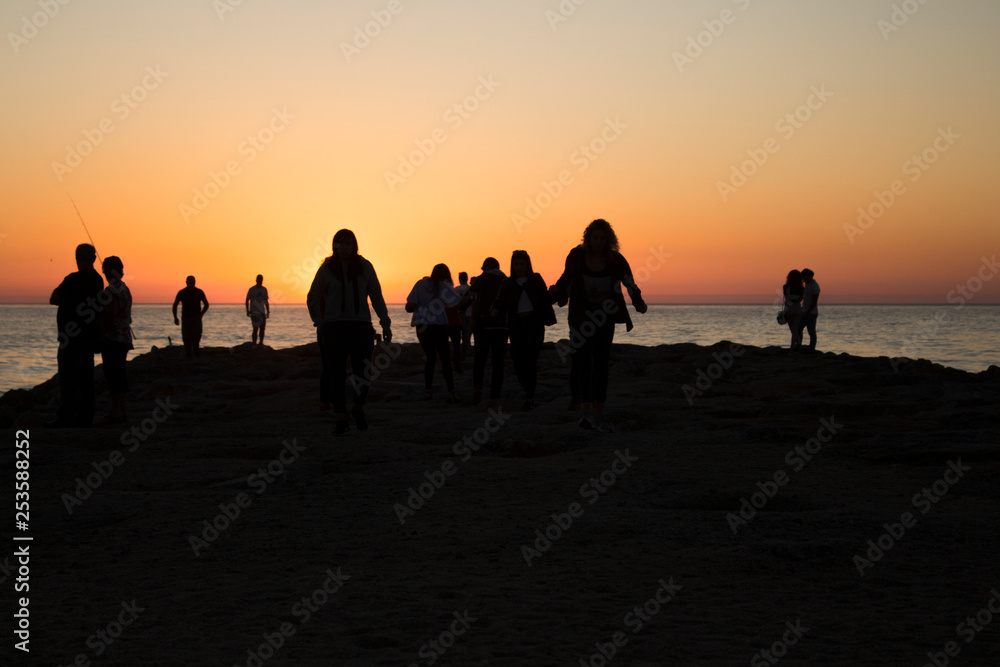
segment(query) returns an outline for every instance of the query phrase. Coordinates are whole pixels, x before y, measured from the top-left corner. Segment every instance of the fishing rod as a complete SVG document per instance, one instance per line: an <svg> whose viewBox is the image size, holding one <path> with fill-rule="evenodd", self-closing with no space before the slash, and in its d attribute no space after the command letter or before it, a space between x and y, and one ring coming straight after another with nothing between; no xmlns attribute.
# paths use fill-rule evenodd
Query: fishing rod
<svg viewBox="0 0 1000 667"><path fill-rule="evenodd" d="M95 249L95 253L99 261L103 264L103 260L101 258L99 254L96 250L96 245L82 216L75 202L69 193L67 191L67 196L68 196L78 216L78 217L86 232L91 244Z"/></svg>
<svg viewBox="0 0 1000 667"><path fill-rule="evenodd" d="M67 191L67 194L78 216L78 217L86 232L91 245L95 250L95 254L99 262L103 265L103 261L96 249L96 245L80 212L71 195ZM137 339L131 325L131 320L129 323L129 331L133 340ZM120 280L123 276L119 276Z"/></svg>

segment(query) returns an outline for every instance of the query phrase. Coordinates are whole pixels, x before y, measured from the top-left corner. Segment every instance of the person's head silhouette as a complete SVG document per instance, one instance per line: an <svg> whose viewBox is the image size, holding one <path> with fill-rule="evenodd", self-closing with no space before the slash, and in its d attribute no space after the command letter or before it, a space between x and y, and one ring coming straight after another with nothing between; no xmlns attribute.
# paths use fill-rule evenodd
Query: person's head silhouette
<svg viewBox="0 0 1000 667"><path fill-rule="evenodd" d="M430 278L436 285L443 282L453 286L453 283L450 271L447 265L440 263L433 267Z"/></svg>
<svg viewBox="0 0 1000 667"><path fill-rule="evenodd" d="M79 244L75 250L75 258L78 269L82 271L89 268L92 268L96 259L96 249L91 244Z"/></svg>
<svg viewBox="0 0 1000 667"><path fill-rule="evenodd" d="M346 229L340 229L333 237L332 243L333 257L340 260L347 260L351 259L358 254L358 241L353 231Z"/></svg>
<svg viewBox="0 0 1000 667"><path fill-rule="evenodd" d="M522 278L530 276L533 272L530 256L525 250L515 250L512 254L510 272L511 277L518 278Z"/></svg>
<svg viewBox="0 0 1000 667"><path fill-rule="evenodd" d="M124 273L122 260L116 256L109 256L102 261L102 271L110 284L113 281L120 281L122 278Z"/></svg>
<svg viewBox="0 0 1000 667"><path fill-rule="evenodd" d="M610 223L603 219L596 219L589 224L585 230L583 236L583 246L586 252L598 255L610 256L612 252L620 252L619 240Z"/></svg>

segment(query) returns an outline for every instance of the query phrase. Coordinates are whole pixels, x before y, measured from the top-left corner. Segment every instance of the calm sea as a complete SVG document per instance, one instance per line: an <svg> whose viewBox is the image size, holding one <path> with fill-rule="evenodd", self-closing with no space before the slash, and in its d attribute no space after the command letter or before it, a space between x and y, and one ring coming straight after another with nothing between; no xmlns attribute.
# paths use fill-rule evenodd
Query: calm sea
<svg viewBox="0 0 1000 667"><path fill-rule="evenodd" d="M818 327L818 346L820 350L867 356L925 358L944 365L975 372L1000 364L1000 306L934 306L828 305L821 308ZM789 331L775 322L777 306L727 305L652 305L646 315L631 314L637 326L627 335L623 325L618 327L615 342L650 346L686 342L708 345L724 340L759 346L788 345ZM37 385L56 374L56 308L48 305L0 305L0 350L0 392ZM170 305L136 305L133 310L133 328L137 337L133 355L180 342L180 327L174 326ZM266 343L273 348L287 348L315 341L315 332L304 305L274 305L267 327ZM243 305L212 305L204 320L203 346L233 346L249 340L251 328ZM408 325L410 316L399 306L390 306L394 337L397 342L415 342L415 334ZM566 337L566 309L557 309L559 324L546 330L546 340L553 341Z"/></svg>

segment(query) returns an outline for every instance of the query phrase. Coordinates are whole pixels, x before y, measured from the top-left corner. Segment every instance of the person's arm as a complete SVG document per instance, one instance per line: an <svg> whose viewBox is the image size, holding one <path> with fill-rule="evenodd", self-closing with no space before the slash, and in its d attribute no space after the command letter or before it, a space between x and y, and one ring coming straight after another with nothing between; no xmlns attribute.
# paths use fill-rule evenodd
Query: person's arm
<svg viewBox="0 0 1000 667"><path fill-rule="evenodd" d="M309 314L314 326L320 326L324 320L326 281L327 276L322 264L317 271L311 284L307 296L307 307Z"/></svg>
<svg viewBox="0 0 1000 667"><path fill-rule="evenodd" d="M368 263L364 270L369 274L366 277L368 296L371 301L372 306L379 318L379 323L382 329L383 339L387 342L391 342L391 321L377 275L372 265Z"/></svg>
<svg viewBox="0 0 1000 667"><path fill-rule="evenodd" d="M53 291L50 297L49 305L55 305L57 306L61 305L63 298L63 293L65 290L66 279L64 279Z"/></svg>
<svg viewBox="0 0 1000 667"><path fill-rule="evenodd" d="M641 314L647 312L648 307L641 296L641 291L635 282L632 274L630 266L624 256L619 254L618 256L621 262L621 282L625 287L636 311Z"/></svg>
<svg viewBox="0 0 1000 667"><path fill-rule="evenodd" d="M268 318L270 314L269 297L267 290L264 287L264 299L266 313L264 317Z"/></svg>
<svg viewBox="0 0 1000 667"><path fill-rule="evenodd" d="M245 301L246 316L247 314L248 318L251 314L251 300L250 291L248 291Z"/></svg>
<svg viewBox="0 0 1000 667"><path fill-rule="evenodd" d="M172 307L173 316L175 325L179 325L179 322L177 314L177 308L179 303L181 299L180 292L178 292Z"/></svg>
<svg viewBox="0 0 1000 667"><path fill-rule="evenodd" d="M552 303L558 303L559 306L565 306L568 301L570 286L575 273L577 248L573 248L567 256L565 261L564 272L553 286L549 288L548 295Z"/></svg>
<svg viewBox="0 0 1000 667"><path fill-rule="evenodd" d="M200 314L203 316L209 308L209 303L205 294L202 290L200 296L205 308L202 309Z"/></svg>
<svg viewBox="0 0 1000 667"><path fill-rule="evenodd" d="M419 291L422 280L415 284L406 298L405 311L409 313L414 313L418 310L420 303L420 296Z"/></svg>

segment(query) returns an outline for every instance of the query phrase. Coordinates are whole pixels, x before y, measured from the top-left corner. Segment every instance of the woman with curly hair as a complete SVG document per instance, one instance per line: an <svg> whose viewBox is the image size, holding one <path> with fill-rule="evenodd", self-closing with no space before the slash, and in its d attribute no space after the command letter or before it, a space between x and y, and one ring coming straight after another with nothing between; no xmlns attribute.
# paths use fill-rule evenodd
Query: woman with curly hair
<svg viewBox="0 0 1000 667"><path fill-rule="evenodd" d="M585 228L581 245L570 251L566 259L564 273L549 291L550 298L561 306L569 304L568 315L573 368L571 374L578 386L582 405L581 427L606 432L615 430L603 415L607 394L611 347L614 337L616 323L626 323L627 332L634 328L620 289L625 286L637 313L646 313L647 307L633 279L629 263L620 253L619 241L609 222L597 218Z"/></svg>

